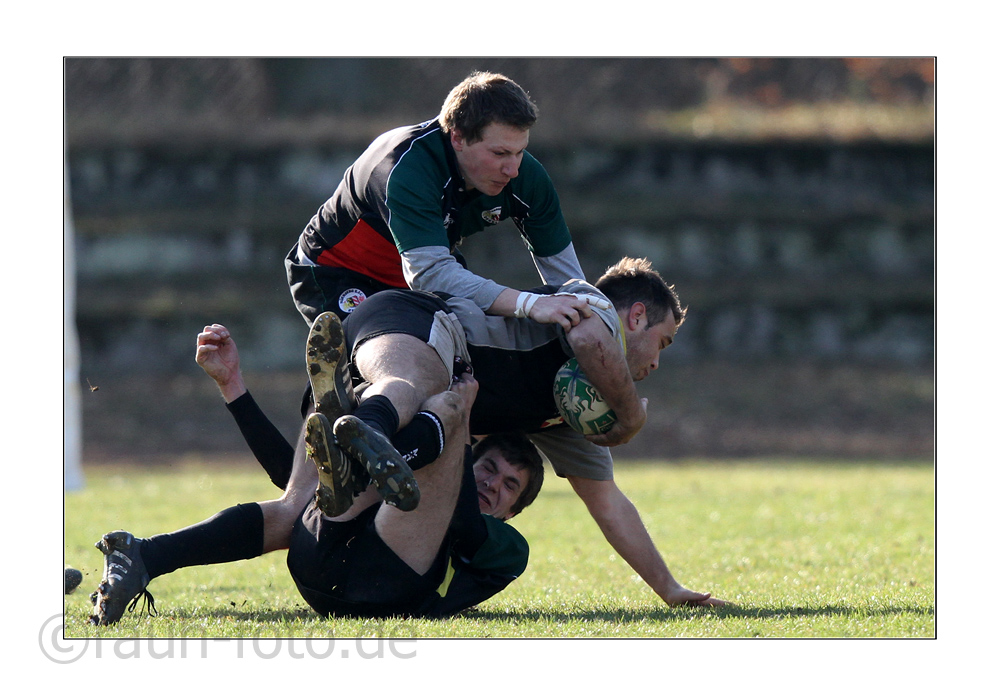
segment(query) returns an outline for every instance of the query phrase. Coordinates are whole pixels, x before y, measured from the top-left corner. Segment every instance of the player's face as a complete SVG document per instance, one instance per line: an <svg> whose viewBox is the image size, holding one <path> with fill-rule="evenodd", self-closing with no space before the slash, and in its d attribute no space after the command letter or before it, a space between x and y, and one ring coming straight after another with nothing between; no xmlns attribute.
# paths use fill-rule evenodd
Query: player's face
<svg viewBox="0 0 1000 696"><path fill-rule="evenodd" d="M655 325L649 326L647 315L643 312L641 316L634 319L630 315L630 322L634 321L635 330L628 332L626 338L627 344L626 359L633 381L640 381L646 378L653 371L657 369L661 351L672 344L674 336L677 330L677 326L672 314L668 312L665 320Z"/></svg>
<svg viewBox="0 0 1000 696"><path fill-rule="evenodd" d="M517 177L524 151L528 143L528 131L504 124L493 123L484 128L482 140L469 144L457 131L451 133L451 140L466 188L475 189L488 196L498 195L510 180Z"/></svg>
<svg viewBox="0 0 1000 696"><path fill-rule="evenodd" d="M505 520L511 517L511 510L528 481L528 472L523 469L517 469L506 460L496 449L485 452L473 466L481 513Z"/></svg>

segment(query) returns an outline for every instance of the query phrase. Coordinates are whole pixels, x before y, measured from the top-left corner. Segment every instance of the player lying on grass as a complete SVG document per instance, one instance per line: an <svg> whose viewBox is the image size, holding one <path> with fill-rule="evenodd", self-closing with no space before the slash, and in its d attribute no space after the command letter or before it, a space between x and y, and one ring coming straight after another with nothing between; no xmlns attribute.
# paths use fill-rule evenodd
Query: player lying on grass
<svg viewBox="0 0 1000 696"><path fill-rule="evenodd" d="M413 414L415 379L447 380L448 372L439 365L451 365L455 353L472 357L480 387L470 420L473 432L514 429L536 431L532 438L547 455L558 474L567 477L614 548L668 604L693 603L718 606L724 602L682 587L671 575L631 503L614 483L610 452L599 444L629 440L645 420L645 403L639 400L630 380L641 380L658 366L659 352L669 344L685 315L674 292L646 262L625 258L598 281L601 292L581 281L569 284L562 289L590 294L599 300L610 298L618 310L596 307L567 332L553 325L541 325L527 320L489 317L466 301L406 291L386 291L366 300L347 320L348 333L375 335L351 352L360 379L370 379L380 369L402 366L383 358L394 353L402 360L413 353L406 347L429 342L444 353L436 371L411 374L408 381L389 374L382 390L366 391L366 399L347 423L364 423L379 431L392 433ZM566 428L549 427L558 423L551 388L554 373L568 355L574 354L620 417L614 429L605 435L586 438ZM272 547L290 532L298 507L278 504L235 513L220 534L232 536L234 547L244 543L243 555L200 562L235 560ZM403 345L387 352L378 347L401 329L392 326L395 321L424 323L416 335L403 335ZM199 340L199 362L226 348L229 333ZM280 487L288 475L282 471L268 471ZM239 395L219 383L227 402ZM623 356L617 336L622 335L629 351ZM405 481L405 461L394 468ZM460 320L465 337L457 335L454 319ZM392 403L392 390L404 397Z"/></svg>
<svg viewBox="0 0 1000 696"><path fill-rule="evenodd" d="M288 548L288 567L303 598L322 615L377 617L396 615L438 617L451 615L481 602L500 591L525 570L529 545L513 527L503 523L532 503L541 487L544 469L540 455L527 438L518 433L492 435L469 447L468 416L478 385L467 373L456 380L450 390L427 399L423 412L439 423L443 446L436 455L416 452L413 476L422 493L419 508L409 513L383 502L373 486L355 498L350 490L348 508L335 518L324 515L318 506L316 469L302 456L296 457L282 499L232 507L203 522L175 532L139 539L122 530L106 534L97 545L106 555L104 577L97 593L92 623L106 626L120 619L130 601L145 596L155 612L147 586L152 579L182 567L252 558L275 549ZM216 352L203 364L214 377L228 373L233 379L216 379L225 393L240 392L234 415L257 453L270 452L261 462L271 467L289 445L256 406L240 378L235 343L228 339L224 350L231 362L220 371ZM304 429L316 462L328 465L335 448L327 419L313 412ZM226 336L225 328L217 325L205 329ZM299 514L288 525L289 513L297 510ZM264 534L265 520L269 520L270 534Z"/></svg>
<svg viewBox="0 0 1000 696"><path fill-rule="evenodd" d="M400 616L442 617L472 607L502 590L526 569L528 542L505 521L534 498L541 484L543 469L537 450L523 435L497 436L479 442L475 465L469 444L468 417L478 386L472 376L464 375L446 392L424 404L432 411L446 413L443 450L435 462L412 473L421 493L419 506L408 513L382 500L375 486L368 486L340 516L324 516L319 495L292 528L287 565L301 595L314 610L323 615L371 617ZM341 456L326 419L317 412L308 420L306 438L318 468L333 467ZM334 478L330 480L331 496L339 495L341 486L353 484Z"/></svg>

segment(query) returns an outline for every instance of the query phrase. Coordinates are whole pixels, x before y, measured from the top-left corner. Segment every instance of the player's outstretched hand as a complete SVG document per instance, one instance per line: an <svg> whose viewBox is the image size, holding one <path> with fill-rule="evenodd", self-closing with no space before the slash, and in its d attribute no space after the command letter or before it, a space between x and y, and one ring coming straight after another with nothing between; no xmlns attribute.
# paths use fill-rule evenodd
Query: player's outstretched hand
<svg viewBox="0 0 1000 696"><path fill-rule="evenodd" d="M683 605L702 606L728 606L732 604L724 600L712 597L709 593L701 593L690 590L679 585L676 585L667 591L665 595L662 597L667 604L673 606Z"/></svg>
<svg viewBox="0 0 1000 696"><path fill-rule="evenodd" d="M197 338L195 360L217 384L228 402L233 400L246 391L242 378L238 350L227 328L220 324L206 325Z"/></svg>

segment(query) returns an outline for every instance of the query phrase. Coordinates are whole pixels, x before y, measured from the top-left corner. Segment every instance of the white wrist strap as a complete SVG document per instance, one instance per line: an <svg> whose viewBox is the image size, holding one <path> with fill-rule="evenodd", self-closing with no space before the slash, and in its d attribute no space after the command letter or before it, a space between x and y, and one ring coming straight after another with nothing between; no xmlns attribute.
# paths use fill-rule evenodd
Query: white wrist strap
<svg viewBox="0 0 1000 696"><path fill-rule="evenodd" d="M518 297L515 303L515 307L514 318L527 318L533 306L542 295L526 292L521 292Z"/></svg>

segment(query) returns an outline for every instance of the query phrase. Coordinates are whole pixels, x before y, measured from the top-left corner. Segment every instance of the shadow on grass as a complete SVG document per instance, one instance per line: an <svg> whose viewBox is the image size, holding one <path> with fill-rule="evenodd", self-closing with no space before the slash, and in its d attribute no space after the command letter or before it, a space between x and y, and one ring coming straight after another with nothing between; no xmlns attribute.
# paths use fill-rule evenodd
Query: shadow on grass
<svg viewBox="0 0 1000 696"><path fill-rule="evenodd" d="M846 605L826 605L817 607L795 607L749 608L735 606L723 607L669 607L645 609L610 609L597 607L578 611L537 609L519 610L469 610L456 617L472 621L497 622L516 625L523 624L585 622L607 623L616 625L689 622L692 618L743 619L781 620L816 617L885 617L910 615L931 617L935 614L933 608L917 606L892 606L872 609ZM165 615L172 619L203 621L207 619L232 620L253 624L268 625L306 622L320 626L331 626L326 621L337 621L336 617L326 620L305 606L282 609L267 609L252 607L231 606L208 609L202 607L190 609L178 608ZM404 619L369 619L375 626L387 622L407 621ZM266 629L257 638L269 633Z"/></svg>
<svg viewBox="0 0 1000 696"><path fill-rule="evenodd" d="M169 612L169 617L175 619L191 619L195 620L216 619L230 619L238 621L266 623L285 623L305 620L320 619L321 617L308 607L284 609L266 609L255 607L245 607L238 606L207 609L203 607L188 608L180 607Z"/></svg>
<svg viewBox="0 0 1000 696"><path fill-rule="evenodd" d="M523 610L497 611L471 610L461 615L465 618L518 623L533 623L545 621L565 622L572 621L596 621L620 624L650 622L665 622L688 621L693 616L713 616L717 618L782 619L823 616L849 616L868 617L910 615L934 616L934 609L917 606L886 607L873 609L841 605L828 605L817 607L746 608L737 606L719 607L668 607L645 610L621 609L585 609L578 611Z"/></svg>

